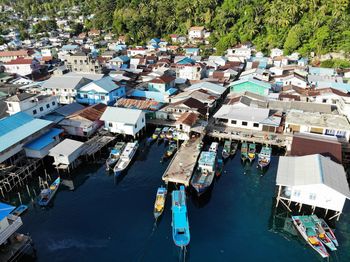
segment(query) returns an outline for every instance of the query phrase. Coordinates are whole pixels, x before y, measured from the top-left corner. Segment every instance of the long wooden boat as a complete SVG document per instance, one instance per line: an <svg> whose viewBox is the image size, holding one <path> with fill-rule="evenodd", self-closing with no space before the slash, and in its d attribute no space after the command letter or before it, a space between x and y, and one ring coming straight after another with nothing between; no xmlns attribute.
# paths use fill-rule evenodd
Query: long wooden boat
<svg viewBox="0 0 350 262"><path fill-rule="evenodd" d="M315 225L312 220L309 216L292 216L292 219L295 226L298 231L307 243L317 252L324 258L329 257L329 254L326 249L322 242L319 239L315 229Z"/></svg>
<svg viewBox="0 0 350 262"><path fill-rule="evenodd" d="M328 225L325 221L324 219L320 218L320 220L321 224L327 235L332 241L337 248L339 245L338 241L333 231Z"/></svg>
<svg viewBox="0 0 350 262"><path fill-rule="evenodd" d="M323 228L321 220L315 215L310 215L311 219L314 221L318 235L319 238L324 245L332 251L338 250L337 249L333 242L328 236L326 233L325 229Z"/></svg>
<svg viewBox="0 0 350 262"><path fill-rule="evenodd" d="M250 145L249 143L248 154L248 158L250 161L250 162L254 161L255 157L256 157L255 152L256 154L256 145L255 143L251 143Z"/></svg>
<svg viewBox="0 0 350 262"><path fill-rule="evenodd" d="M169 127L163 127L163 128L159 136L160 139L165 139L166 137L166 136L167 131L168 133Z"/></svg>
<svg viewBox="0 0 350 262"><path fill-rule="evenodd" d="M170 157L176 152L177 148L177 147L176 143L173 142L169 144L164 154L164 157Z"/></svg>
<svg viewBox="0 0 350 262"><path fill-rule="evenodd" d="M227 159L230 156L231 152L231 141L227 140L224 142L224 146L222 152L222 157L223 159Z"/></svg>
<svg viewBox="0 0 350 262"><path fill-rule="evenodd" d="M236 152L238 148L238 143L237 142L233 142L231 147L231 151L230 154L232 155L236 154Z"/></svg>
<svg viewBox="0 0 350 262"><path fill-rule="evenodd" d="M38 204L41 206L47 206L50 202L56 193L58 189L61 182L61 180L59 176L50 186L49 188L45 189L42 190L39 196Z"/></svg>
<svg viewBox="0 0 350 262"><path fill-rule="evenodd" d="M182 248L188 245L190 241L190 236L188 216L187 211L186 198L185 187L180 185L180 190L174 190L172 193L172 234L174 243L178 246Z"/></svg>
<svg viewBox="0 0 350 262"><path fill-rule="evenodd" d="M162 130L162 128L156 128L154 132L155 133L153 133L151 138L154 140L158 139L159 136Z"/></svg>
<svg viewBox="0 0 350 262"><path fill-rule="evenodd" d="M267 146L263 146L261 151L258 155L258 166L262 169L270 164L271 158L272 148Z"/></svg>
<svg viewBox="0 0 350 262"><path fill-rule="evenodd" d="M154 207L154 215L155 219L158 219L159 216L161 216L164 210L167 193L167 189L162 186L158 188L155 202Z"/></svg>
<svg viewBox="0 0 350 262"><path fill-rule="evenodd" d="M120 175L122 171L126 169L135 155L137 151L139 145L137 141L135 142L131 142L126 144L126 146L123 151L118 161L114 167L113 171L116 176Z"/></svg>
<svg viewBox="0 0 350 262"><path fill-rule="evenodd" d="M111 150L109 156L106 161L106 169L107 171L111 169L113 170L114 166L117 162L118 161L123 150L125 146L125 142L117 142L113 148Z"/></svg>
<svg viewBox="0 0 350 262"><path fill-rule="evenodd" d="M248 144L245 142L243 142L241 146L241 159L244 163L248 158Z"/></svg>
<svg viewBox="0 0 350 262"><path fill-rule="evenodd" d="M216 175L217 177L221 175L222 174L223 166L224 164L222 159L218 158L217 161Z"/></svg>

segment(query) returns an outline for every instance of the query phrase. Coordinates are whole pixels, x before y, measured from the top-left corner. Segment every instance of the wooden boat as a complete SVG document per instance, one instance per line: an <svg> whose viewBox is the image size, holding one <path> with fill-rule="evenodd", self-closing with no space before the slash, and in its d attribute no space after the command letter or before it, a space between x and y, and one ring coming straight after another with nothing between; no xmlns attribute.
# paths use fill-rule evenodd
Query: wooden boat
<svg viewBox="0 0 350 262"><path fill-rule="evenodd" d="M190 237L189 224L187 212L186 199L185 187L180 185L180 190L174 190L172 193L172 234L174 243L178 246L182 248L188 245L190 241Z"/></svg>
<svg viewBox="0 0 350 262"><path fill-rule="evenodd" d="M325 221L324 219L320 218L320 221L322 226L325 231L327 236L331 239L335 246L338 247L339 245L339 244L335 235L333 231L328 225Z"/></svg>
<svg viewBox="0 0 350 262"><path fill-rule="evenodd" d="M106 169L107 171L111 169L113 169L114 165L116 164L119 159L123 149L124 149L125 145L125 142L117 142L113 148L111 150L109 156L106 161Z"/></svg>
<svg viewBox="0 0 350 262"><path fill-rule="evenodd" d="M174 143L170 143L164 155L166 157L170 157L176 152L177 148L177 147L176 143L172 142Z"/></svg>
<svg viewBox="0 0 350 262"><path fill-rule="evenodd" d="M223 160L221 159L217 159L217 163L216 174L217 177L221 175L223 168Z"/></svg>
<svg viewBox="0 0 350 262"><path fill-rule="evenodd" d="M49 188L45 189L42 190L39 196L38 204L41 206L47 206L50 202L56 193L58 189L61 182L61 180L59 176L50 186Z"/></svg>
<svg viewBox="0 0 350 262"><path fill-rule="evenodd" d="M320 220L316 215L310 215L311 218L315 224L317 233L318 233L318 237L324 245L332 251L338 250L337 249L333 242L328 236L326 233L325 229L324 229Z"/></svg>
<svg viewBox="0 0 350 262"><path fill-rule="evenodd" d="M26 205L21 205L19 206L12 211L11 214L16 215L14 216L19 216L25 212L28 208L28 206Z"/></svg>
<svg viewBox="0 0 350 262"><path fill-rule="evenodd" d="M197 168L194 173L191 180L191 185L195 190L198 196L202 195L212 184L216 171L216 159L217 155L216 152L208 151L203 151L200 155Z"/></svg>
<svg viewBox="0 0 350 262"><path fill-rule="evenodd" d="M154 207L154 215L155 219L158 219L159 216L161 216L164 210L167 193L167 189L162 186L158 188L155 202Z"/></svg>
<svg viewBox="0 0 350 262"><path fill-rule="evenodd" d="M154 140L158 139L159 136L162 130L161 128L156 128L153 134L152 135L152 139Z"/></svg>
<svg viewBox="0 0 350 262"><path fill-rule="evenodd" d="M219 145L217 142L212 142L209 149L210 152L214 152L217 153Z"/></svg>
<svg viewBox="0 0 350 262"><path fill-rule="evenodd" d="M256 145L255 143L251 143L250 145L249 143L248 154L248 158L250 161L250 162L254 161L256 154L255 156L256 150Z"/></svg>
<svg viewBox="0 0 350 262"><path fill-rule="evenodd" d="M231 141L227 140L224 142L224 146L222 152L222 157L223 159L227 159L230 156L231 152Z"/></svg>
<svg viewBox="0 0 350 262"><path fill-rule="evenodd" d="M230 154L233 155L236 153L238 147L238 143L234 142L231 144L231 150Z"/></svg>
<svg viewBox="0 0 350 262"><path fill-rule="evenodd" d="M160 139L162 139L166 138L166 133L168 132L169 128L170 127L164 127L161 132L159 136Z"/></svg>
<svg viewBox="0 0 350 262"><path fill-rule="evenodd" d="M318 238L318 236L315 229L315 225L312 220L309 216L292 216L292 219L295 226L298 231L307 243L317 252L324 258L329 257L329 254L323 244Z"/></svg>
<svg viewBox="0 0 350 262"><path fill-rule="evenodd" d="M116 176L121 174L122 171L126 169L135 155L139 146L137 141L135 142L127 143L118 161L114 167L113 171Z"/></svg>
<svg viewBox="0 0 350 262"><path fill-rule="evenodd" d="M201 142L197 145L197 149L200 150L201 150L204 144L205 143Z"/></svg>
<svg viewBox="0 0 350 262"><path fill-rule="evenodd" d="M165 136L165 138L169 140L173 139L173 133L174 129L170 127L166 133Z"/></svg>
<svg viewBox="0 0 350 262"><path fill-rule="evenodd" d="M243 142L241 146L241 159L244 163L248 158L248 144L245 142Z"/></svg>
<svg viewBox="0 0 350 262"><path fill-rule="evenodd" d="M272 148L267 146L263 146L261 151L258 155L258 165L262 170L265 166L266 168L270 163L271 158Z"/></svg>

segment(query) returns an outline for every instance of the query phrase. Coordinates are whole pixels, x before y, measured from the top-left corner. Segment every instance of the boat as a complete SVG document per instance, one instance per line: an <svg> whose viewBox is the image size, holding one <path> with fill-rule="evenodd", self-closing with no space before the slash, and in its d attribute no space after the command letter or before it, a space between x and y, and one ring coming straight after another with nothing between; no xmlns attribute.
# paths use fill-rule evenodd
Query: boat
<svg viewBox="0 0 350 262"><path fill-rule="evenodd" d="M125 146L125 143L123 142L117 142L113 148L111 150L109 156L106 161L106 170L114 169L113 168L117 161L119 160L121 153Z"/></svg>
<svg viewBox="0 0 350 262"><path fill-rule="evenodd" d="M266 168L270 163L271 158L272 148L267 146L263 146L261 151L258 155L258 165L262 170L265 166Z"/></svg>
<svg viewBox="0 0 350 262"><path fill-rule="evenodd" d="M338 250L337 249L333 242L328 236L326 233L325 229L323 227L320 219L315 215L310 215L311 218L315 224L317 233L318 233L318 237L324 245L332 251Z"/></svg>
<svg viewBox="0 0 350 262"><path fill-rule="evenodd" d="M159 136L162 130L162 128L156 128L153 134L152 135L152 139L154 140L158 139Z"/></svg>
<svg viewBox="0 0 350 262"><path fill-rule="evenodd" d="M217 158L217 165L216 172L216 176L220 176L222 172L223 168L223 160L219 158L218 160Z"/></svg>
<svg viewBox="0 0 350 262"><path fill-rule="evenodd" d="M158 188L155 202L154 207L154 215L155 219L158 219L159 216L161 216L164 210L167 193L167 189L162 186Z"/></svg>
<svg viewBox="0 0 350 262"><path fill-rule="evenodd" d="M174 190L172 193L172 232L174 243L178 246L182 248L188 245L190 241L190 237L189 224L187 212L186 199L185 187L182 185L179 190Z"/></svg>
<svg viewBox="0 0 350 262"><path fill-rule="evenodd" d="M250 162L254 161L255 157L256 149L256 145L255 143L251 143L250 145L249 143L248 152L248 158L250 161Z"/></svg>
<svg viewBox="0 0 350 262"><path fill-rule="evenodd" d="M212 184L216 169L216 156L217 156L216 152L208 151L203 151L200 156L200 157L198 161L198 165L196 171L195 171L191 180L191 184L197 193L198 197L199 196L205 192Z"/></svg>
<svg viewBox="0 0 350 262"><path fill-rule="evenodd" d="M307 243L317 252L324 258L329 257L329 254L323 244L318 238L318 236L315 229L315 225L312 220L309 216L292 216L292 219L294 224L296 228Z"/></svg>
<svg viewBox="0 0 350 262"><path fill-rule="evenodd" d="M230 154L233 155L236 153L238 147L238 143L234 142L231 144L231 150Z"/></svg>
<svg viewBox="0 0 350 262"><path fill-rule="evenodd" d="M166 138L166 133L168 132L169 128L170 127L164 127L161 132L159 136L160 139L162 139Z"/></svg>
<svg viewBox="0 0 350 262"><path fill-rule="evenodd" d="M204 144L205 143L201 142L197 145L197 149L200 151L202 148Z"/></svg>
<svg viewBox="0 0 350 262"><path fill-rule="evenodd" d="M214 152L217 153L219 145L217 142L212 142L209 149L210 152Z"/></svg>
<svg viewBox="0 0 350 262"><path fill-rule="evenodd" d="M170 140L174 138L173 137L174 128L172 128L170 127L166 133L165 135L166 139Z"/></svg>
<svg viewBox="0 0 350 262"><path fill-rule="evenodd" d="M28 206L27 205L23 205L23 204L19 206L12 211L11 214L16 215L14 216L19 216L25 212L28 208Z"/></svg>
<svg viewBox="0 0 350 262"><path fill-rule="evenodd" d="M335 235L333 231L328 225L325 221L324 219L320 218L320 221L322 226L325 231L327 236L331 239L335 246L338 247L339 245L339 244Z"/></svg>
<svg viewBox="0 0 350 262"><path fill-rule="evenodd" d="M118 161L114 167L113 172L114 170L115 175L119 175L122 171L126 169L135 155L139 145L138 144L137 140L136 142L131 142L127 143Z"/></svg>
<svg viewBox="0 0 350 262"><path fill-rule="evenodd" d="M222 157L223 159L227 159L230 156L231 152L231 141L227 140L224 142L224 146L222 152Z"/></svg>
<svg viewBox="0 0 350 262"><path fill-rule="evenodd" d="M241 146L241 159L244 163L248 158L248 146L246 142L243 142Z"/></svg>
<svg viewBox="0 0 350 262"><path fill-rule="evenodd" d="M165 151L164 157L170 157L174 154L177 149L177 147L176 143L172 142L172 144L171 142L167 148L166 153Z"/></svg>
<svg viewBox="0 0 350 262"><path fill-rule="evenodd" d="M50 186L51 187L42 190L39 196L38 204L41 206L47 206L50 202L56 193L58 189L61 182L61 180L59 176Z"/></svg>

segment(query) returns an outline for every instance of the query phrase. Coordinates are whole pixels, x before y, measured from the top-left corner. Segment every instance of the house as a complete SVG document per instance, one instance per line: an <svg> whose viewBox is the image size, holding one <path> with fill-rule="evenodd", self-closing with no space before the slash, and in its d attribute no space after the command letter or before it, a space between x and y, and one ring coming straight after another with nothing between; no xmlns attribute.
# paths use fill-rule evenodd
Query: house
<svg viewBox="0 0 350 262"><path fill-rule="evenodd" d="M22 151L24 146L28 143L39 137L50 129L52 122L47 120L37 119L23 112L20 112L13 115L0 119L0 163L1 163L14 156L18 153Z"/></svg>
<svg viewBox="0 0 350 262"><path fill-rule="evenodd" d="M1 51L0 54L0 62L4 62L5 63L10 61L15 60L19 58L30 59L32 54L32 52L31 51L22 49L23 50L9 51Z"/></svg>
<svg viewBox="0 0 350 262"><path fill-rule="evenodd" d="M12 215L11 213L15 208L14 206L10 205L0 202L0 246L1 246L7 242L23 224L21 217ZM17 259L14 257L9 258L12 260L12 258Z"/></svg>
<svg viewBox="0 0 350 262"><path fill-rule="evenodd" d="M333 68L329 68L315 67L309 66L308 69L308 73L311 75L329 76L335 76L336 74L336 70Z"/></svg>
<svg viewBox="0 0 350 262"><path fill-rule="evenodd" d="M17 58L17 59L9 61L5 63L4 62L5 70L5 71L11 74L15 74L23 76L28 76L34 73L38 73L41 68L40 62L38 60L30 58Z"/></svg>
<svg viewBox="0 0 350 262"><path fill-rule="evenodd" d="M274 48L272 49L271 50L270 56L271 58L283 56L283 50L282 50L278 48Z"/></svg>
<svg viewBox="0 0 350 262"><path fill-rule="evenodd" d="M55 96L45 95L38 95L26 93L20 93L5 99L8 108L6 112L10 115L15 114L19 112L23 112L28 114L34 117L39 118L49 113L58 108L58 101Z"/></svg>
<svg viewBox="0 0 350 262"><path fill-rule="evenodd" d="M296 86L302 88L306 88L308 87L308 83L307 78L295 73L284 76L276 77L274 79L276 84L279 84L283 86Z"/></svg>
<svg viewBox="0 0 350 262"><path fill-rule="evenodd" d="M211 110L216 107L217 102L221 97L221 95L214 93L211 92L206 89L197 89L193 90L187 90L183 92L179 93L171 98L171 102L174 103L178 102L191 98L195 99L208 107L209 107L209 111L213 111Z"/></svg>
<svg viewBox="0 0 350 262"><path fill-rule="evenodd" d="M285 206L289 206L288 202L293 202L299 205L299 209L300 211L303 205L309 205L314 211L316 207L325 209L326 211L331 210L336 212L335 216L339 216L343 209L346 199L350 198L349 186L346 178L346 174L342 165L332 161L331 159L318 154L295 157L280 157L279 160L276 181L276 185L278 188L277 202L284 201Z"/></svg>
<svg viewBox="0 0 350 262"><path fill-rule="evenodd" d="M144 100L128 98L121 98L116 102L115 106L123 108L136 109L142 110L146 115L146 120L148 119L152 119L156 118L156 112L160 110L163 106L164 105L163 103L152 100Z"/></svg>
<svg viewBox="0 0 350 262"><path fill-rule="evenodd" d="M198 116L196 113L190 112L185 112L179 117L175 123L177 130L184 132L188 134L191 132L191 129L197 121L198 120Z"/></svg>
<svg viewBox="0 0 350 262"><path fill-rule="evenodd" d="M270 114L270 110L265 108L260 108L244 107L233 105L223 105L214 115L215 123L218 124L233 128L239 128L251 130L271 132L276 132L281 122L281 116L275 116Z"/></svg>
<svg viewBox="0 0 350 262"><path fill-rule="evenodd" d="M63 129L51 128L49 131L24 146L25 153L28 158L36 158L41 159L48 155L49 154L49 150L51 149L60 142L60 136L63 132Z"/></svg>
<svg viewBox="0 0 350 262"><path fill-rule="evenodd" d="M43 93L54 96L57 96L59 104L69 104L75 101L75 98L79 89L93 81L92 79L88 78L90 76L88 75L85 77L79 75L71 74L67 74L62 76L53 76L44 82L42 86L43 90Z"/></svg>
<svg viewBox="0 0 350 262"><path fill-rule="evenodd" d="M54 147L50 150L49 151L49 155L54 158L54 162L53 165L58 169L68 169L69 171L70 166L74 167L78 158L80 155L82 151L84 143L74 140L66 138L66 139L61 142Z"/></svg>
<svg viewBox="0 0 350 262"><path fill-rule="evenodd" d="M175 43L179 40L178 39L179 35L177 34L172 34L169 36L172 42Z"/></svg>
<svg viewBox="0 0 350 262"><path fill-rule="evenodd" d="M91 37L96 37L100 36L101 32L101 31L96 29L92 29L88 32L88 36Z"/></svg>
<svg viewBox="0 0 350 262"><path fill-rule="evenodd" d="M247 91L261 95L267 96L269 93L270 88L271 90L271 84L257 80L253 79L240 79L242 80L235 81L230 84L230 92L233 93L243 93Z"/></svg>
<svg viewBox="0 0 350 262"><path fill-rule="evenodd" d="M348 97L340 97L337 101L336 103L338 111L343 115L346 116L349 121L350 121L350 98Z"/></svg>
<svg viewBox="0 0 350 262"><path fill-rule="evenodd" d="M188 32L188 36L189 40L200 40L204 39L205 35L205 28L202 26L194 26L190 28L189 28Z"/></svg>
<svg viewBox="0 0 350 262"><path fill-rule="evenodd" d="M114 104L118 98L123 97L126 95L125 86L117 83L118 82L113 81L112 77L108 76L92 82L80 88L77 92L76 101L80 103L92 105L92 104L101 103L108 105Z"/></svg>
<svg viewBox="0 0 350 262"><path fill-rule="evenodd" d="M208 62L212 62L219 66L225 66L225 65L227 61L227 59L225 57L221 56L209 56L208 61Z"/></svg>
<svg viewBox="0 0 350 262"><path fill-rule="evenodd" d="M139 55L143 56L147 54L147 49L142 47L134 47L136 48L131 48L127 50L127 56L132 57L134 56Z"/></svg>
<svg viewBox="0 0 350 262"><path fill-rule="evenodd" d="M92 55L81 52L77 52L77 53L71 55L67 55L66 58L66 64L68 69L72 72L73 72L97 73L96 74L102 73L104 65L103 61L98 59L93 59Z"/></svg>
<svg viewBox="0 0 350 262"><path fill-rule="evenodd" d="M200 51L200 49L199 48L191 47L186 47L188 48L184 48L185 52L185 55L188 56L198 56Z"/></svg>
<svg viewBox="0 0 350 262"><path fill-rule="evenodd" d="M105 129L113 133L117 133L121 134L130 135L134 137L138 136L140 132L142 132L146 125L145 114L142 110L132 109L113 107L108 107L102 115L100 119L105 122Z"/></svg>
<svg viewBox="0 0 350 262"><path fill-rule="evenodd" d="M148 90L150 91L154 91L164 93L166 93L169 89L174 88L175 88L175 77L163 75L163 76L156 78L155 78L148 83Z"/></svg>
<svg viewBox="0 0 350 262"><path fill-rule="evenodd" d="M129 67L130 62L130 58L128 56L122 55L120 56L118 56L108 61L108 63L111 69L115 69L114 70L122 68L123 69L125 69Z"/></svg>
<svg viewBox="0 0 350 262"><path fill-rule="evenodd" d="M105 104L97 104L82 109L70 115L65 117L65 119L58 124L64 129L67 134L74 136L85 137L89 137L95 133L104 123L100 119L107 107Z"/></svg>
<svg viewBox="0 0 350 262"><path fill-rule="evenodd" d="M290 133L300 132L301 133L310 133L322 135L327 136L336 137L340 140L347 142L349 141L350 133L350 125L346 117L341 115L328 114L324 114L317 112L288 111L286 115L285 124L285 132Z"/></svg>
<svg viewBox="0 0 350 262"><path fill-rule="evenodd" d="M176 63L176 77L178 78L192 80L198 80L202 79L205 75L206 71L206 67L203 64L199 63L194 63L182 64L178 63L177 65Z"/></svg>
<svg viewBox="0 0 350 262"><path fill-rule="evenodd" d="M238 47L230 49L227 50L227 56L229 61L233 60L231 58L231 57L235 57L240 58L241 61L243 61L246 59L250 59L252 51L250 47L244 46L238 46Z"/></svg>
<svg viewBox="0 0 350 262"><path fill-rule="evenodd" d="M185 91L206 90L209 94L210 93L217 95L222 98L226 95L227 91L227 87L225 87L221 85L216 84L204 81L202 82L200 82L196 83L185 89Z"/></svg>

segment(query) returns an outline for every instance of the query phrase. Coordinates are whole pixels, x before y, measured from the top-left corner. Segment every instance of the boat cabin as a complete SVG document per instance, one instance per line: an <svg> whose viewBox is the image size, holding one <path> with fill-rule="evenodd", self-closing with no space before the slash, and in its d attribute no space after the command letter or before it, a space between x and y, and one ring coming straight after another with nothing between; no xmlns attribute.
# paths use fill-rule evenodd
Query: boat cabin
<svg viewBox="0 0 350 262"><path fill-rule="evenodd" d="M213 152L217 152L218 150L219 144L216 142L212 142L210 146L209 151Z"/></svg>
<svg viewBox="0 0 350 262"><path fill-rule="evenodd" d="M201 169L202 173L206 171L210 172L214 172L215 166L216 156L216 152L210 151L203 151L200 156L198 163L198 167Z"/></svg>

